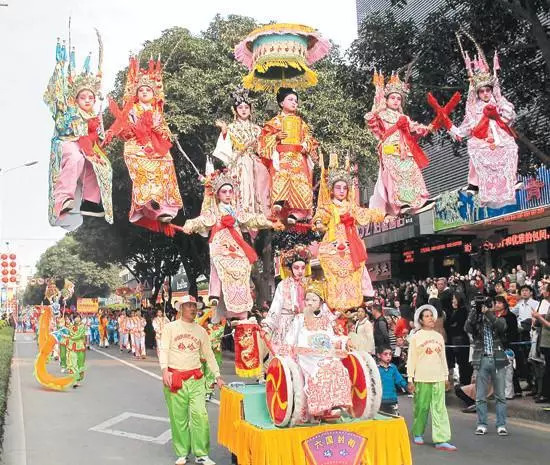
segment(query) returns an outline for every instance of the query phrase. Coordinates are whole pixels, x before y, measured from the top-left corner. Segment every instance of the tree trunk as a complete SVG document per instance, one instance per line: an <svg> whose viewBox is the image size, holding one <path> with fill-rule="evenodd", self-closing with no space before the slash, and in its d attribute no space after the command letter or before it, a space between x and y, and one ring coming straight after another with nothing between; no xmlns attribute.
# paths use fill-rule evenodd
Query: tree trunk
<svg viewBox="0 0 550 465"><path fill-rule="evenodd" d="M518 140L522 142L525 146L545 164L550 167L550 156L541 151L533 142L522 133L516 130L517 136L518 136Z"/></svg>
<svg viewBox="0 0 550 465"><path fill-rule="evenodd" d="M525 20L531 25L530 34L540 49L548 74L550 74L550 39L541 23L535 6L531 0L528 0L524 6L519 1L513 0L499 0L499 3L505 8L509 9L517 16Z"/></svg>
<svg viewBox="0 0 550 465"><path fill-rule="evenodd" d="M268 301L271 300L273 283L273 270L272 247L271 243L273 234L271 230L265 230L260 232L256 241L255 246L256 250L261 258L262 263L261 270L257 267L254 268L252 275L252 279L254 283L256 292L256 303L260 308L264 301Z"/></svg>
<svg viewBox="0 0 550 465"><path fill-rule="evenodd" d="M155 307L157 301L158 295L162 287L163 280L163 276L162 275L158 275L153 278L153 284L152 295L150 299L151 307Z"/></svg>

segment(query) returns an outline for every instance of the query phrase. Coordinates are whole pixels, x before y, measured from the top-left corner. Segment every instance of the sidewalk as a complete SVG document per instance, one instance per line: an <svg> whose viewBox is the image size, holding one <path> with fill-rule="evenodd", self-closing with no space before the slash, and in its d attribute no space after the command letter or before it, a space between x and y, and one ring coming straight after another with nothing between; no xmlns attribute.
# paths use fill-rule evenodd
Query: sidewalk
<svg viewBox="0 0 550 465"><path fill-rule="evenodd" d="M507 400L507 416L510 418L514 418L550 424L550 411L543 410L543 407L550 407L550 404L535 404L532 397L519 397L511 400ZM456 409L461 409L465 408L464 402L457 398L453 391L450 391L446 397L446 405L451 408ZM495 404L494 400L489 400L489 412L494 413L495 411Z"/></svg>

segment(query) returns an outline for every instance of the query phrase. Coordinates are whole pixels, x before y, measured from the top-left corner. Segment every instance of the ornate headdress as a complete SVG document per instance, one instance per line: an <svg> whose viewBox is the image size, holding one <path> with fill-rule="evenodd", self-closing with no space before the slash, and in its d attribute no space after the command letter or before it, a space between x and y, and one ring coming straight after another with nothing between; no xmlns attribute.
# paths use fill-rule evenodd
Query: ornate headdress
<svg viewBox="0 0 550 465"><path fill-rule="evenodd" d="M320 187L318 198L318 206L327 205L331 203L331 192L335 183L339 181L344 181L348 187L348 200L353 201L355 192L354 185L354 179L350 167L349 158L346 157L344 168L339 168L338 154L334 153L331 153L329 159L329 165L327 170L324 166L324 158L322 153L320 153L321 178Z"/></svg>
<svg viewBox="0 0 550 465"><path fill-rule="evenodd" d="M56 55L57 61L62 62L63 64L67 63L67 80L68 90L70 98L75 99L81 91L86 90L93 92L96 97L100 97L102 77L103 45L99 31L96 29L99 48L98 59L98 69L95 75L90 71L91 53L85 58L83 68L80 74L76 74L76 52L74 46L69 52L69 56L67 61L67 48L64 40L61 44L58 38L56 48Z"/></svg>
<svg viewBox="0 0 550 465"><path fill-rule="evenodd" d="M249 89L275 92L281 87L291 87L303 89L317 84L317 75L309 66L327 55L331 47L330 42L322 37L319 32L309 26L282 23L284 24L271 24L257 29L253 31L235 47L235 58L249 69L249 74L243 78L243 85Z"/></svg>
<svg viewBox="0 0 550 465"><path fill-rule="evenodd" d="M472 85L477 93L480 88L488 86L493 87L498 83L497 72L501 68L496 50L493 61L493 71L492 73L485 55L481 47L470 34L465 31L461 31L456 33L456 35L461 53L464 60L466 69ZM472 61L467 51L462 48L461 36L462 34L471 40L475 46L477 53Z"/></svg>
<svg viewBox="0 0 550 465"><path fill-rule="evenodd" d="M53 278L48 280L44 296L50 303L53 303L58 300L61 295L60 291L56 285L56 281Z"/></svg>
<svg viewBox="0 0 550 465"><path fill-rule="evenodd" d="M410 93L410 87L409 80L412 73L412 69L419 56L418 54L411 62L398 70L391 73L390 77L386 81L382 71L374 71L373 80L373 84L375 88L375 96L373 104L373 111L385 108L386 104L385 100L390 94L395 93L400 94L404 102ZM403 81L400 79L399 74L405 68L405 73Z"/></svg>
<svg viewBox="0 0 550 465"><path fill-rule="evenodd" d="M308 283L308 285L306 289L306 294L309 293L313 293L317 295L321 298L322 302L326 300L326 282L324 281L317 281L313 280Z"/></svg>
<svg viewBox="0 0 550 465"><path fill-rule="evenodd" d="M311 253L309 249L306 245L301 244L297 244L291 249L281 252L281 265L290 269L294 263L299 261L303 261L307 266L311 258Z"/></svg>
<svg viewBox="0 0 550 465"><path fill-rule="evenodd" d="M338 155L332 152L330 155L329 167L327 179L328 183L328 187L331 189L336 182L341 181L345 182L350 189L353 184L353 177L350 171L349 159L350 158L346 157L345 168L339 168L338 163Z"/></svg>
<svg viewBox="0 0 550 465"><path fill-rule="evenodd" d="M250 105L252 104L252 100L249 95L249 91L242 87L240 87L233 92L232 92L231 96L233 100L233 106L236 107L243 103Z"/></svg>
<svg viewBox="0 0 550 465"><path fill-rule="evenodd" d="M137 101L136 96L137 91L140 87L145 86L150 87L153 91L157 103L162 106L164 101L164 92L162 76L163 67L159 57L156 61L151 57L148 63L147 69L141 69L139 63L138 56L130 56L127 77L124 93L124 102L131 100Z"/></svg>
<svg viewBox="0 0 550 465"><path fill-rule="evenodd" d="M295 262L302 261L306 264L305 276L309 276L311 273L310 259L311 261L311 253L307 245L301 244L297 244L290 249L285 250L280 252L280 267L279 272L281 279L284 279L292 276L292 266Z"/></svg>
<svg viewBox="0 0 550 465"><path fill-rule="evenodd" d="M224 185L229 185L234 188L236 184L236 180L234 176L231 176L228 170L216 170L207 177L206 183L210 185L214 194L216 194L220 188Z"/></svg>

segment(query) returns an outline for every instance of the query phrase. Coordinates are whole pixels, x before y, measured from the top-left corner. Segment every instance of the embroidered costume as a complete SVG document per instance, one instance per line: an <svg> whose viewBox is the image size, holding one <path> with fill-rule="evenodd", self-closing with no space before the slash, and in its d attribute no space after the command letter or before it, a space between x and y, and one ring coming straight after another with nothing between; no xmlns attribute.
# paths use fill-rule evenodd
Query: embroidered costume
<svg viewBox="0 0 550 465"><path fill-rule="evenodd" d="M326 231L320 244L318 256L328 287L327 303L332 310L342 311L361 305L363 301L363 296L373 296L373 291L371 280L365 265L367 256L364 242L360 239L357 229L357 225L365 225L383 220L384 214L381 210L362 208L357 205L354 182L349 170L349 166L345 169L338 169L337 157L334 153L331 157L328 176L322 166L322 177L317 210L313 220L314 225L317 229ZM334 185L338 182L344 182L347 186L346 198L339 200L334 197L333 191Z"/></svg>
<svg viewBox="0 0 550 465"><path fill-rule="evenodd" d="M410 90L406 81L402 82L397 74L393 74L384 87L384 76L375 72L373 80L375 87L375 96L372 109L365 116L367 127L378 140L379 169L377 181L369 203L370 208L377 208L389 215L395 216L409 211L416 212L428 202L429 196L421 170L428 166L428 158L417 142L419 138L428 134L430 128L414 121L404 114L401 108L394 110L387 106L386 99L392 94L399 94L404 102Z"/></svg>
<svg viewBox="0 0 550 465"><path fill-rule="evenodd" d="M268 213L269 207L270 178L266 167L258 155L258 139L261 131L260 127L252 122L250 118L243 120L237 114L236 109L240 104L245 104L251 107L252 103L247 91L243 89L239 89L232 94L234 101L233 111L235 112L235 121L227 125L227 134L221 133L218 139L213 155L224 163L233 177L238 180L238 196L236 204L238 209L246 213Z"/></svg>
<svg viewBox="0 0 550 465"><path fill-rule="evenodd" d="M313 136L307 123L299 115L282 111L279 115L266 122L262 130L259 141L259 153L269 165L269 169L272 181L271 194L271 204L288 209L288 214L301 218L310 216L313 208L313 191L312 184L314 163L317 159L317 152L318 142ZM291 89L281 88L277 94L277 100L280 104L289 94L297 94ZM280 132L286 133L286 137L282 139L277 139Z"/></svg>
<svg viewBox="0 0 550 465"><path fill-rule="evenodd" d="M320 307L317 311L306 308L304 313L296 316L286 337L286 343L291 347L297 363L304 375L304 389L306 397L307 411L310 417L323 415L336 407L351 407L352 403L351 393L352 389L349 375L336 352L345 350L348 338L344 336L337 336L333 330L334 321L329 312L322 312L324 291L319 283L313 282L306 291L316 293L321 298Z"/></svg>
<svg viewBox="0 0 550 465"><path fill-rule="evenodd" d="M275 349L284 344L287 332L288 332L296 315L303 312L305 295L305 289L308 282L308 278L295 278L292 272L292 266L294 262L303 261L306 265L306 270L309 270L309 263L311 255L307 247L302 245L298 245L287 251L281 252L281 275L282 279L277 286L269 311L265 319L262 320L261 324L264 329L270 336L270 342Z"/></svg>
<svg viewBox="0 0 550 465"><path fill-rule="evenodd" d="M241 212L235 209L234 204L221 202L218 198L218 191L224 186L230 186L233 190L237 185L237 181L226 173L214 172L207 182L201 215L196 218L187 220L184 227L184 232L205 234L209 232L210 255L211 265L209 288L209 295L215 299L220 299L226 310L228 318L244 319L252 308L253 302L250 289L250 275L252 265L258 258L254 249L243 238L241 229L245 228L254 229L265 229L273 227L273 223L262 214L253 214Z"/></svg>
<svg viewBox="0 0 550 465"><path fill-rule="evenodd" d="M100 142L103 137L103 129L101 119L92 109L85 110L78 105L77 100L81 92L88 91L92 93L95 102L100 96L102 55L103 51L101 40L98 32L99 48L99 60L97 76L90 72L90 55L85 59L83 72L76 75L75 50L67 51L65 44L58 41L56 48L56 65L43 98L55 121L54 132L51 142L49 169L49 202L48 213L49 221L52 226L60 226L70 231L77 229L83 222L82 215L103 216L108 223L113 223L112 191L112 171L111 164L100 146Z"/></svg>
<svg viewBox="0 0 550 465"><path fill-rule="evenodd" d="M518 147L515 140L516 134L511 127L516 117L513 104L502 95L497 73L500 68L497 54L495 53L492 75L485 55L477 43L469 36L476 46L479 55L471 60L467 52L463 52L459 37L459 42L470 81L464 121L459 127L454 126L449 130L454 136L468 137L467 145L469 157L468 190L477 191L481 207L499 208L516 203L515 191L517 180ZM486 86L493 89L489 101L483 101L478 95L478 91Z"/></svg>
<svg viewBox="0 0 550 465"><path fill-rule="evenodd" d="M110 108L117 118L110 130L110 137L117 136L124 140L124 158L132 183L132 196L129 221L157 232L166 230L159 223L169 223L183 206L170 149L172 145L170 131L164 117L164 93L162 79L162 66L160 60L150 60L147 69L140 69L138 59L131 56L129 65L122 110L117 107L114 101L110 100ZM137 97L142 87L149 88L152 92L152 99L146 102Z"/></svg>

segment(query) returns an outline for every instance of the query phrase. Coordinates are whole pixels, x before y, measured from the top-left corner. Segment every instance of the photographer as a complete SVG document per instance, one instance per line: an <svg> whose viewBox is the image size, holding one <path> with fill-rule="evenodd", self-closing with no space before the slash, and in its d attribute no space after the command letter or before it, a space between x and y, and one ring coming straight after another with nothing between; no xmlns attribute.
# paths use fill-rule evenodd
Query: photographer
<svg viewBox="0 0 550 465"><path fill-rule="evenodd" d="M487 433L487 400L489 380L493 382L496 405L496 419L497 433L501 436L508 435L506 427L505 368L508 362L504 350L503 342L506 331L506 320L502 317L497 317L494 310L492 299L479 295L475 297L473 308L470 312L465 327L466 332L472 336L474 343L474 350L472 358L472 364L477 373L476 392L477 423L476 434L483 435Z"/></svg>

